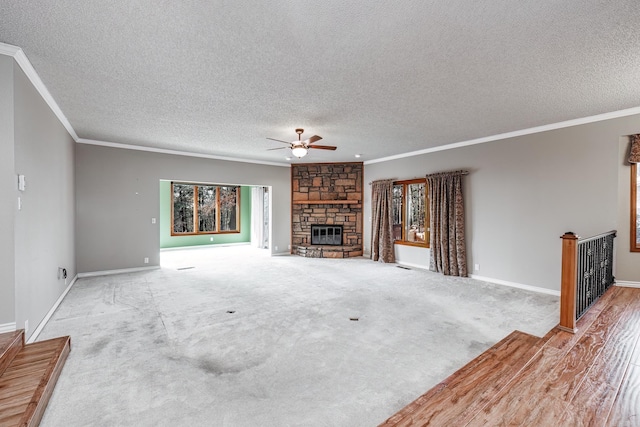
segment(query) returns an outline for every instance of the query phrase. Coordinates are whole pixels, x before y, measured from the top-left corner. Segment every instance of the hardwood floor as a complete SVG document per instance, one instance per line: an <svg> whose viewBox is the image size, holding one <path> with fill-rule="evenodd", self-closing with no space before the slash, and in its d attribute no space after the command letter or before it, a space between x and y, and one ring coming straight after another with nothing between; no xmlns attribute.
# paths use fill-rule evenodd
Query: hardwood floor
<svg viewBox="0 0 640 427"><path fill-rule="evenodd" d="M70 349L70 337L65 337L24 345L24 332L20 331L0 335L0 427L19 426L38 426Z"/></svg>
<svg viewBox="0 0 640 427"><path fill-rule="evenodd" d="M545 337L539 338L516 331L387 420L381 426L535 426L640 426L640 348L637 344L640 333L640 289L613 287L578 321L576 335L554 328Z"/></svg>

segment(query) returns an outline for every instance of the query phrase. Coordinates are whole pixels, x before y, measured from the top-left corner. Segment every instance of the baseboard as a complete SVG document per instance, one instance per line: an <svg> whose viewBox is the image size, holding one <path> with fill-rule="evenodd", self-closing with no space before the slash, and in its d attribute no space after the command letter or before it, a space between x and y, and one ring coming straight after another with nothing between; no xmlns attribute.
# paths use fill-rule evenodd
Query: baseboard
<svg viewBox="0 0 640 427"><path fill-rule="evenodd" d="M272 256L285 256L294 255L288 250L284 252L275 252L270 255Z"/></svg>
<svg viewBox="0 0 640 427"><path fill-rule="evenodd" d="M640 288L640 282L624 281L620 281L616 280L615 283L616 286L625 287L636 288Z"/></svg>
<svg viewBox="0 0 640 427"><path fill-rule="evenodd" d="M79 276L76 275L60 296L46 315L26 341L27 344L35 342L37 338L52 316L64 299L70 290L76 282Z"/></svg>
<svg viewBox="0 0 640 427"><path fill-rule="evenodd" d="M14 322L12 323L0 324L0 333L5 333L12 332L16 330L16 323Z"/></svg>
<svg viewBox="0 0 640 427"><path fill-rule="evenodd" d="M100 276L122 274L153 270L160 269L160 266L151 266L149 267L142 267L122 269L112 270L98 271L92 272L78 273L77 276L79 278L93 277Z"/></svg>
<svg viewBox="0 0 640 427"><path fill-rule="evenodd" d="M507 286L521 289L529 291L551 295L560 297L560 290L553 290L524 284L486 277L475 275L470 275L469 277L476 280Z"/></svg>
<svg viewBox="0 0 640 427"><path fill-rule="evenodd" d="M396 261L395 263L399 265L414 268L424 270L429 270L429 265L421 265L419 264L409 263L401 261Z"/></svg>
<svg viewBox="0 0 640 427"><path fill-rule="evenodd" d="M238 243L232 243L210 244L203 245L185 246L177 247L161 248L159 252L174 251L178 251L189 250L200 249L220 247L239 246L243 246L250 245L250 242L240 242Z"/></svg>

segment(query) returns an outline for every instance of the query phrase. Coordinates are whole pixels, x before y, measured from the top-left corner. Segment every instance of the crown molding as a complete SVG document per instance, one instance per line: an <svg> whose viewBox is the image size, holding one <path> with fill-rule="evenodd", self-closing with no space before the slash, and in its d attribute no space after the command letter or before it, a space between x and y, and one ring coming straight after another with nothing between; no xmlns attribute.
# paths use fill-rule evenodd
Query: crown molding
<svg viewBox="0 0 640 427"><path fill-rule="evenodd" d="M538 133L591 123L640 114L640 107L634 107L632 108L581 118L564 121L500 134L465 141L439 146L421 150L365 161L365 165L412 157L430 153L474 145Z"/></svg>
<svg viewBox="0 0 640 427"><path fill-rule="evenodd" d="M78 137L75 131L66 117L42 81L34 68L26 56L21 48L0 42L0 54L2 54L13 57L36 89L64 127L72 138L77 141Z"/></svg>
<svg viewBox="0 0 640 427"><path fill-rule="evenodd" d="M75 142L82 144L92 145L131 150L157 153L164 154L184 156L201 158L219 160L235 162L257 164L290 168L292 166L287 163L282 163L256 160L248 159L244 159L204 154L183 151L142 146L95 140L79 138Z"/></svg>

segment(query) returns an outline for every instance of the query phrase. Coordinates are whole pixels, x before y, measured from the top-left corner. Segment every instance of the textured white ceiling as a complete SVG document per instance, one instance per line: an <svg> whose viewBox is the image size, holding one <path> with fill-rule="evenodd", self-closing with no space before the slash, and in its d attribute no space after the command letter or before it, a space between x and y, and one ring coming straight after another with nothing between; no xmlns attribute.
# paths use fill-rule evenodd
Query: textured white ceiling
<svg viewBox="0 0 640 427"><path fill-rule="evenodd" d="M637 0L494 0L482 2L472 0L368 2L278 0L266 1L138 1L3 0L0 12L0 41L21 47L80 138L255 160L283 162L288 150L265 151L280 145L264 138L295 139L294 127L305 127L304 137L321 134L323 144L339 146L336 152L313 150L304 161L354 161L356 152L369 160L598 114L640 106L640 8Z"/></svg>

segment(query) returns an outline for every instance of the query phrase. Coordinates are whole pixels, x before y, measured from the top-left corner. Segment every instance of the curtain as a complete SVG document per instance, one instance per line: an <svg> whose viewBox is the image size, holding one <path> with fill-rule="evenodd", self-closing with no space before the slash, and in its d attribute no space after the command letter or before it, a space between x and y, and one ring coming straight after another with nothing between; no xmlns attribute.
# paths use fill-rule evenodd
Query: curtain
<svg viewBox="0 0 640 427"><path fill-rule="evenodd" d="M393 221L392 217L393 189L393 180L380 180L372 182L372 226L371 249L371 258L375 261L381 260L386 263L395 263L394 245L392 229Z"/></svg>
<svg viewBox="0 0 640 427"><path fill-rule="evenodd" d="M640 163L640 134L630 135L631 147L630 151L629 160L628 158L629 163Z"/></svg>
<svg viewBox="0 0 640 427"><path fill-rule="evenodd" d="M454 171L427 175L430 210L430 270L448 275L467 277L466 251L463 196L462 187L462 177L469 173L465 171Z"/></svg>

